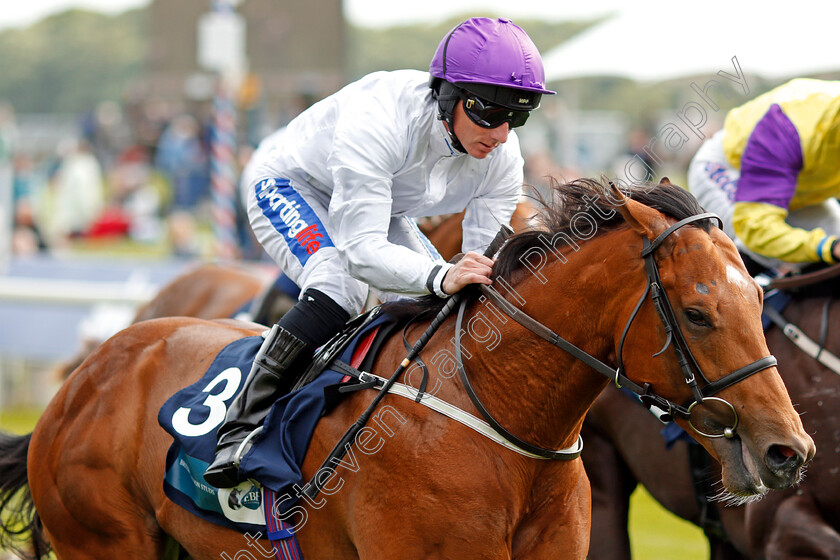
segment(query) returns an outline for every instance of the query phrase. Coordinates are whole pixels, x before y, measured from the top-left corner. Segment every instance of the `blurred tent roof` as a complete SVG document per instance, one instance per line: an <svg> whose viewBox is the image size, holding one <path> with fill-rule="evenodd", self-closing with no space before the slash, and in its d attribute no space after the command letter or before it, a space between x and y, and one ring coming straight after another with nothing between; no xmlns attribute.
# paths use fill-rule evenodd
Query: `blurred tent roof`
<svg viewBox="0 0 840 560"><path fill-rule="evenodd" d="M653 82L700 75L715 75L720 70L735 74L732 58L736 57L744 74L773 80L840 70L840 50L837 46L837 30L840 23L840 3L815 0L800 0L784 4L712 0L700 3L661 2L661 7L654 8L643 2L639 9L625 8L543 55L547 82L576 78L606 76L628 78L640 82Z"/></svg>

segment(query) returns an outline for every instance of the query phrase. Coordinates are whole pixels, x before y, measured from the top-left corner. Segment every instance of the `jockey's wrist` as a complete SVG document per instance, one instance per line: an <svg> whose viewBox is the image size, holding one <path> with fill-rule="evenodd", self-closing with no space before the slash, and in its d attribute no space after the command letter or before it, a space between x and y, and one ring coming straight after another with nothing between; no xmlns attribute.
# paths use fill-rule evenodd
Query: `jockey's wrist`
<svg viewBox="0 0 840 560"><path fill-rule="evenodd" d="M835 246L838 238L834 236L826 235L819 240L816 247L816 255L819 260L824 263L831 264L837 262L838 258L835 252L836 250L840 250Z"/></svg>
<svg viewBox="0 0 840 560"><path fill-rule="evenodd" d="M840 262L840 254L837 252L840 251L840 240L836 238L831 242L830 249L830 253L832 260L832 264L835 263Z"/></svg>
<svg viewBox="0 0 840 560"><path fill-rule="evenodd" d="M430 293L434 294L441 298L448 298L450 295L443 290L443 282L447 273L454 265L447 263L445 264L439 264L434 267L427 278L426 286Z"/></svg>

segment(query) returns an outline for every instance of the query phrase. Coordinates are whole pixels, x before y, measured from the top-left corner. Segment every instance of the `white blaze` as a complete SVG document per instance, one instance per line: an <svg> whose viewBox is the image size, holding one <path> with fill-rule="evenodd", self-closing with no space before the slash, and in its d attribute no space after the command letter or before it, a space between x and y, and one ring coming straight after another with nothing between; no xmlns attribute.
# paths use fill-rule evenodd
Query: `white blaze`
<svg viewBox="0 0 840 560"><path fill-rule="evenodd" d="M748 288L749 282L745 276L738 269L731 265L726 265L726 272L727 280L732 284L734 284L743 290Z"/></svg>

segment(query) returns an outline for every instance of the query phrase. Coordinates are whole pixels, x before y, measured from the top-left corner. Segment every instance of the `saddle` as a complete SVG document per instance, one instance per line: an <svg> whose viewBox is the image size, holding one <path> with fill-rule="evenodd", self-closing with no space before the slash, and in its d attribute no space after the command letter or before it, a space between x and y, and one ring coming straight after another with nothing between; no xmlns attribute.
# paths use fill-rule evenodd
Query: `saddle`
<svg viewBox="0 0 840 560"><path fill-rule="evenodd" d="M336 362L343 363L339 358L341 354L352 341L356 340L369 324L378 318L382 307L377 306L349 321L343 330L324 345L316 353L308 366L292 388L292 392L297 390L317 379L328 366ZM368 371L380 348L391 332L398 324L394 321L379 321L378 333L357 368L364 371Z"/></svg>
<svg viewBox="0 0 840 560"><path fill-rule="evenodd" d="M376 308L350 321L343 331L322 347L296 387L275 402L249 452L243 456L240 469L247 479L234 489L217 489L204 482L203 474L214 456L216 433L226 405L241 390L253 359L262 342L262 336L252 336L235 341L222 350L199 381L177 392L165 402L158 415L158 422L175 440L167 453L164 490L170 500L205 520L243 532L268 534L270 539L289 539L291 534L285 513L293 508L300 494L293 489L304 483L300 469L315 427L322 416L334 408L345 395L339 389L360 382L344 372L331 369L334 362L344 369L356 368L370 362L396 323L392 317Z"/></svg>

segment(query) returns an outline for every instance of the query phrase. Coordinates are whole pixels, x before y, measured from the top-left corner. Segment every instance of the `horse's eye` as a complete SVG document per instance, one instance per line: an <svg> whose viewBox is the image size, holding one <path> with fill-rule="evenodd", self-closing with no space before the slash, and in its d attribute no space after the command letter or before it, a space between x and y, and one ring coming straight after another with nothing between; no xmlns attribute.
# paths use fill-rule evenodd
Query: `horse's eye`
<svg viewBox="0 0 840 560"><path fill-rule="evenodd" d="M709 322L701 312L695 309L687 309L685 312L687 318L693 323L702 326L710 326Z"/></svg>

